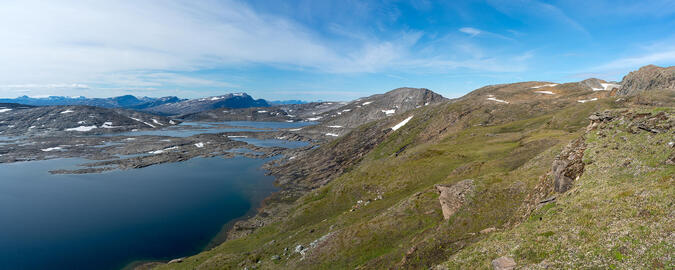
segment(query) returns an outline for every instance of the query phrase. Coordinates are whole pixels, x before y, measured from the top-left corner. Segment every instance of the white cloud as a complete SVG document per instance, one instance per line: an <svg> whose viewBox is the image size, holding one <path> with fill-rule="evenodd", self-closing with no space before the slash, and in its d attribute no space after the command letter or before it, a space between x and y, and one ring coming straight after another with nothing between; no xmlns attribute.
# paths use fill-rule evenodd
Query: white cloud
<svg viewBox="0 0 675 270"><path fill-rule="evenodd" d="M495 57L457 57L446 52L425 57L418 55L416 46L425 33L412 30L401 32L394 38L384 39L360 33L352 37L354 43L344 47L324 38L321 34L290 19L256 12L248 6L234 0L214 1L77 1L73 0L51 1L22 0L18 1L4 1L0 12L0 59L0 93L4 96L27 90L42 94L53 94L58 89L70 89L68 94L98 96L129 90L152 92L159 88L176 87L189 94L195 86L238 87L236 83L220 80L202 78L187 74L206 69L223 68L246 68L253 65L264 65L279 68L309 70L330 73L357 73L407 69L411 70L465 68L489 71L502 69L509 60ZM461 31L473 35L489 33L465 26ZM350 31L334 27L334 31ZM46 85L62 85L50 89Z"/></svg>
<svg viewBox="0 0 675 270"><path fill-rule="evenodd" d="M475 28L469 27L462 27L464 28L460 28L459 31L470 35L473 36L475 36L481 33L481 30Z"/></svg>
<svg viewBox="0 0 675 270"><path fill-rule="evenodd" d="M673 49L662 51L648 53L640 55L622 58L611 61L596 68L602 70L611 69L627 69L625 68L635 69L639 67L651 64L663 64L672 65L675 61L675 47Z"/></svg>

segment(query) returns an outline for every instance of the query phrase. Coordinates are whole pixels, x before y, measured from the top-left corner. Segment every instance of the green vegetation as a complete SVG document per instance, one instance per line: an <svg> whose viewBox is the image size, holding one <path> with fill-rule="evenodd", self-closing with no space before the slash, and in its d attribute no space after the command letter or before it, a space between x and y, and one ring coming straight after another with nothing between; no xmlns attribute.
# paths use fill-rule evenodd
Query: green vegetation
<svg viewBox="0 0 675 270"><path fill-rule="evenodd" d="M541 108L541 104L499 106L491 110L480 109L467 102L425 107L412 112L415 116L407 125L391 134L355 166L326 185L310 192L295 201L288 217L279 222L267 225L243 238L226 242L213 249L188 258L181 263L159 266L168 269L256 268L261 269L347 269L428 268L441 264L452 269L489 268L491 260L504 255L512 256L519 265L551 266L555 268L672 268L674 251L672 215L675 167L664 163L673 150L663 146L673 139L670 133L631 132L628 123L613 121L586 135L585 171L569 192L557 195L557 199L519 218L521 207L532 190L543 181L552 181L547 174L555 157L568 142L583 135L591 112L618 107L616 103L606 100L591 103L573 104L564 108ZM473 196L448 220L443 220L435 184L452 184L465 179L474 179ZM652 112L669 112L672 118L672 109L656 108ZM480 233L486 228L497 228L494 232ZM334 142L326 147L337 147Z"/></svg>

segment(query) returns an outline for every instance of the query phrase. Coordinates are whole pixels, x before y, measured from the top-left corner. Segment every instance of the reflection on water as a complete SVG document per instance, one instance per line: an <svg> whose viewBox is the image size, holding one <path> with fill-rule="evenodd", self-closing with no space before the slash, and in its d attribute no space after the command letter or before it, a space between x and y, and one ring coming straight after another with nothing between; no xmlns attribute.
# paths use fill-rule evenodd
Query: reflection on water
<svg viewBox="0 0 675 270"><path fill-rule="evenodd" d="M63 159L5 164L0 164L0 269L118 269L133 260L150 259L170 259L197 253L219 232L224 223L243 215L274 190L273 179L258 168L268 160L237 157L232 159L212 158L197 158L184 162L157 165L141 169L94 174L76 175L51 175L46 172L53 169L70 168L86 161L79 159Z"/></svg>

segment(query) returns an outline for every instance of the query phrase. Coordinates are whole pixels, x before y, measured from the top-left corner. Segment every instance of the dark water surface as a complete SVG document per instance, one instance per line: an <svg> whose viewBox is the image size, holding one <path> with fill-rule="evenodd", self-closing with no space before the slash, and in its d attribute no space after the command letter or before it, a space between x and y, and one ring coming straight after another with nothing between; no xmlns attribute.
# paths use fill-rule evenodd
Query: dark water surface
<svg viewBox="0 0 675 270"><path fill-rule="evenodd" d="M260 166L268 160L238 157L233 159L211 158L196 158L185 162L156 165L141 169L82 175L50 175L47 170L70 167L86 161L77 159L65 159L7 164L0 164L0 269L118 269L135 260L170 259L190 255L201 251L226 223L245 214L265 197L275 190L272 177L265 175Z"/></svg>

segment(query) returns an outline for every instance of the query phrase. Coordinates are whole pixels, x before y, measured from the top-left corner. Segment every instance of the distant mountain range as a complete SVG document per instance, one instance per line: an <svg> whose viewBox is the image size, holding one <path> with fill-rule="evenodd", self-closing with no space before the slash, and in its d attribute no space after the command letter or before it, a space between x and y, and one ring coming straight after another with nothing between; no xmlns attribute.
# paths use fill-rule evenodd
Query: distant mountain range
<svg viewBox="0 0 675 270"><path fill-rule="evenodd" d="M257 107L268 107L272 104L278 105L283 104L302 104L307 102L296 100L277 101L270 103L263 99L255 99L245 93L230 93L232 94L195 99L183 99L173 96L161 97L157 98L151 97L137 97L130 95L106 98L67 97L63 96L37 97L22 96L17 98L6 98L0 99L0 103L13 103L36 106L75 105L93 106L105 108L118 108L129 109L148 112L161 115L173 115L186 114L222 108L232 108L230 109Z"/></svg>
<svg viewBox="0 0 675 270"><path fill-rule="evenodd" d="M161 98L144 97L138 98L131 95L126 95L122 96L105 98L88 98L80 96L76 97L54 96L37 98L37 97L22 96L17 98L9 99L11 98L0 99L0 103L16 103L28 105L39 106L68 105L81 105L94 106L108 108L144 109L157 106L164 104L180 102L185 100L174 96L160 97Z"/></svg>

